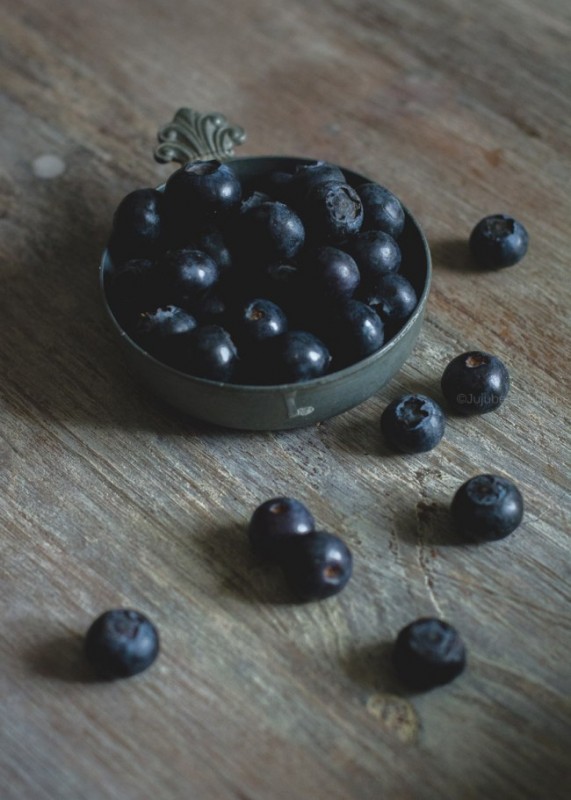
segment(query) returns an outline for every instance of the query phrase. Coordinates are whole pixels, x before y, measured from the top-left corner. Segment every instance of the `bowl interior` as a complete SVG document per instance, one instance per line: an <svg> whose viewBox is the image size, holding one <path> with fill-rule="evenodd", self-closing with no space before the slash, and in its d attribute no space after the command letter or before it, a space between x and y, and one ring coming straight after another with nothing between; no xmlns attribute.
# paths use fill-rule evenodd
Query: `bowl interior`
<svg viewBox="0 0 571 800"><path fill-rule="evenodd" d="M164 364L150 355L128 336L114 315L107 300L106 284L113 267L108 251L103 254L100 270L100 280L104 303L128 363L138 378L152 391L177 408L201 419L228 427L265 430L291 428L309 424L342 412L364 400L383 386L404 363L419 333L431 281L431 262L428 244L419 225L404 205L405 227L398 241L402 254L401 273L412 283L419 298L417 307L408 321L380 350L359 362L343 369L303 383L263 386L221 383L188 375ZM312 163L312 159L279 156L235 158L229 162L241 180L245 196L256 187L264 176L273 171L291 172L300 164ZM355 188L374 179L343 169L347 182Z"/></svg>

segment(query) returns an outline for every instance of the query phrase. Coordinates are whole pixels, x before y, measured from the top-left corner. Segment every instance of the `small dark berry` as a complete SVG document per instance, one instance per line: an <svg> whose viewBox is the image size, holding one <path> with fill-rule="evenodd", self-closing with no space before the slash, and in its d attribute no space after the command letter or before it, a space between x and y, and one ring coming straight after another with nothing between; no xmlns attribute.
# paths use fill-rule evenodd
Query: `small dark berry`
<svg viewBox="0 0 571 800"><path fill-rule="evenodd" d="M491 269L511 266L516 264L525 256L528 246L528 233L522 224L508 215L501 214L484 217L475 227L470 236L469 244L473 255L480 266Z"/></svg>
<svg viewBox="0 0 571 800"><path fill-rule="evenodd" d="M309 252L303 260L303 274L310 289L314 294L320 297L341 298L350 298L360 283L360 275L359 270L353 258L347 253L332 246L323 246Z"/></svg>
<svg viewBox="0 0 571 800"><path fill-rule="evenodd" d="M401 263L401 251L395 240L389 235L381 231L364 231L339 246L354 258L360 271L362 279L365 283L370 283L379 279L382 275L398 271Z"/></svg>
<svg viewBox="0 0 571 800"><path fill-rule="evenodd" d="M381 430L389 445L396 450L406 453L419 453L428 451L437 446L443 436L445 428L445 416L440 406L429 397L419 394L406 394L394 400L386 407L381 416Z"/></svg>
<svg viewBox="0 0 571 800"><path fill-rule="evenodd" d="M159 269L165 276L172 288L172 299L182 304L189 304L213 287L219 279L219 270L217 264L212 258L202 251L184 248L186 249L168 251L159 262Z"/></svg>
<svg viewBox="0 0 571 800"><path fill-rule="evenodd" d="M135 315L143 309L154 308L165 299L166 291L165 283L155 262L147 259L132 259L125 262L113 270L108 283L107 292L110 305L114 312L128 328Z"/></svg>
<svg viewBox="0 0 571 800"><path fill-rule="evenodd" d="M231 254L224 240L222 233L215 226L207 226L195 234L188 246L191 249L202 251L212 258L216 263L221 276L229 271L232 266L232 261Z"/></svg>
<svg viewBox="0 0 571 800"><path fill-rule="evenodd" d="M189 305L189 309L198 322L200 326L215 324L224 327L228 321L229 317L228 304L221 295L217 293L215 288L215 290L199 297Z"/></svg>
<svg viewBox="0 0 571 800"><path fill-rule="evenodd" d="M238 366L238 355L236 347L228 332L218 325L207 325L197 328L186 336L187 344L180 368L195 376L215 381L226 382L231 381L235 374Z"/></svg>
<svg viewBox="0 0 571 800"><path fill-rule="evenodd" d="M462 415L470 415L487 413L496 410L503 402L508 394L510 383L508 370L498 357L479 351L471 351L455 357L447 366L442 376L441 383L442 391L452 411Z"/></svg>
<svg viewBox="0 0 571 800"><path fill-rule="evenodd" d="M170 305L143 312L138 316L133 333L133 338L148 352L158 359L176 367L180 362L181 356L180 349L185 347L186 335L197 327L197 320L185 310L175 306Z"/></svg>
<svg viewBox="0 0 571 800"><path fill-rule="evenodd" d="M290 186L290 195L293 203L298 205L302 203L308 192L316 185L334 181L345 184L345 177L340 168L335 165L322 161L315 161L307 164L301 164L297 166L292 178Z"/></svg>
<svg viewBox="0 0 571 800"><path fill-rule="evenodd" d="M287 497L277 497L263 503L255 510L249 523L248 534L251 547L256 554L265 558L274 559L279 556L284 539L293 536L304 535L315 529L315 522L313 516L303 503L295 499Z"/></svg>
<svg viewBox="0 0 571 800"><path fill-rule="evenodd" d="M384 329L383 324L377 313L369 306L357 300L349 299L337 305L327 321L323 336L330 349L334 363L334 368L338 369L357 362L365 358L380 349L384 342Z"/></svg>
<svg viewBox="0 0 571 800"><path fill-rule="evenodd" d="M503 538L513 532L520 524L523 518L524 507L522 495L515 485L509 480L499 476L484 474L470 479L459 488L452 501L451 512L458 532L462 537L478 541L489 541Z"/></svg>
<svg viewBox="0 0 571 800"><path fill-rule="evenodd" d="M335 243L355 234L360 230L363 219L363 209L361 201L355 190L347 184L335 180L323 183L318 183L310 188L303 202L301 211L308 233L314 241L322 243Z"/></svg>
<svg viewBox="0 0 571 800"><path fill-rule="evenodd" d="M109 250L112 258L116 263L122 261L133 258L151 258L156 255L161 244L163 235L163 194L155 189L149 188L136 190L127 195L121 202L114 213L112 234L109 243Z"/></svg>
<svg viewBox="0 0 571 800"><path fill-rule="evenodd" d="M234 235L237 248L242 252L248 254L255 260L259 262L272 262L293 259L301 249L305 240L305 230L302 222L298 215L289 207L279 201L265 201L253 205L241 214L237 229Z"/></svg>
<svg viewBox="0 0 571 800"><path fill-rule="evenodd" d="M147 617L136 611L128 609L113 609L104 613L95 620L88 630L85 639L85 653L88 660L98 674L104 678L111 679L129 677L144 671L155 661L159 651L159 638L157 630Z"/></svg>
<svg viewBox="0 0 571 800"><path fill-rule="evenodd" d="M190 162L174 172L167 181L164 193L166 203L170 212L177 216L184 214L191 220L207 220L226 215L238 207L241 199L241 184L232 167L215 160Z"/></svg>
<svg viewBox="0 0 571 800"><path fill-rule="evenodd" d="M369 305L376 311L387 326L393 327L402 325L410 316L416 307L418 300L416 293L410 281L398 273L390 273L379 277L375 282L359 292L359 298Z"/></svg>
<svg viewBox="0 0 571 800"><path fill-rule="evenodd" d="M343 540L337 536L325 531L312 531L302 536L290 536L283 543L280 549L280 561L286 580L290 587L299 598L306 601L323 599L339 593L347 584L352 574L352 554Z"/></svg>
<svg viewBox="0 0 571 800"><path fill-rule="evenodd" d="M288 324L286 316L279 306L269 300L262 298L256 298L243 305L238 311L236 323L233 328L236 340L240 348L254 345L271 337L281 335L287 331Z"/></svg>
<svg viewBox="0 0 571 800"><path fill-rule="evenodd" d="M402 206L397 197L384 187L375 183L367 183L359 186L356 190L362 200L364 212L363 230L380 230L397 239L403 231L405 222L405 215Z"/></svg>
<svg viewBox="0 0 571 800"><path fill-rule="evenodd" d="M259 369L260 382L270 384L285 384L305 381L320 377L327 372L331 359L330 352L320 339L311 333L306 331L293 330L266 340L260 355Z"/></svg>
<svg viewBox="0 0 571 800"><path fill-rule="evenodd" d="M445 621L434 618L421 618L409 624L400 631L396 639L393 651L393 661L396 671L403 682L412 689L421 691L449 683L464 671L466 660L466 653L464 645L457 631Z"/></svg>

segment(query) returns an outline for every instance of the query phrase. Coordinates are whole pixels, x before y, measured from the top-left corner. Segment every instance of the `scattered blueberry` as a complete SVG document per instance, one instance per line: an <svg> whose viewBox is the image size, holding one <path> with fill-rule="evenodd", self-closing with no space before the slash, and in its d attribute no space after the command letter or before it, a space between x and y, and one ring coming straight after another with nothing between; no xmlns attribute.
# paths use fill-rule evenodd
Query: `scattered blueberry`
<svg viewBox="0 0 571 800"><path fill-rule="evenodd" d="M451 513L459 534L465 538L477 541L489 541L504 538L515 530L520 524L523 518L524 507L522 495L516 486L509 479L489 474L483 474L470 479L459 488L452 501Z"/></svg>
<svg viewBox="0 0 571 800"><path fill-rule="evenodd" d="M396 241L389 235L381 231L364 231L339 245L355 259L363 280L368 283L376 280L382 275L395 272L399 269L401 262L401 251Z"/></svg>
<svg viewBox="0 0 571 800"><path fill-rule="evenodd" d="M393 449L406 453L419 453L428 451L437 446L443 436L445 428L445 416L440 406L429 397L419 394L405 394L394 400L386 407L381 416L381 430L388 443Z"/></svg>
<svg viewBox="0 0 571 800"><path fill-rule="evenodd" d="M445 369L441 381L442 391L452 411L465 416L486 413L496 410L504 401L508 393L510 385L509 373L502 361L497 357L481 351L471 351L462 354L452 359Z"/></svg>
<svg viewBox="0 0 571 800"><path fill-rule="evenodd" d="M529 238L526 229L520 222L505 214L495 214L483 218L475 227L471 233L469 243L472 254L480 266L491 269L512 266L522 260L527 251Z"/></svg>
<svg viewBox="0 0 571 800"><path fill-rule="evenodd" d="M279 557L284 539L293 536L304 535L315 529L315 522L311 513L304 504L295 499L287 497L276 497L265 502L256 508L251 518L248 529L248 534L251 547L256 554L264 558L273 559Z"/></svg>
<svg viewBox="0 0 571 800"><path fill-rule="evenodd" d="M395 239L399 237L404 229L405 215L401 204L397 197L384 187L375 183L367 183L359 186L356 190L363 204L364 212L363 230L379 230L385 232Z"/></svg>
<svg viewBox="0 0 571 800"><path fill-rule="evenodd" d="M465 647L456 629L445 621L434 618L420 618L403 628L397 636L393 651L393 661L396 671L403 682L412 689L421 691L449 683L463 672L466 662L466 652Z"/></svg>
<svg viewBox="0 0 571 800"><path fill-rule="evenodd" d="M350 550L341 538L326 531L311 531L302 536L290 536L283 543L280 549L280 562L287 582L294 593L303 601L323 599L339 593L346 585L352 575L352 555Z"/></svg>
<svg viewBox="0 0 571 800"><path fill-rule="evenodd" d="M88 660L97 673L103 678L110 679L130 677L147 669L155 660L159 651L159 636L156 628L149 619L139 612L128 609L113 609L104 613L95 620L88 630L85 639L85 653Z"/></svg>

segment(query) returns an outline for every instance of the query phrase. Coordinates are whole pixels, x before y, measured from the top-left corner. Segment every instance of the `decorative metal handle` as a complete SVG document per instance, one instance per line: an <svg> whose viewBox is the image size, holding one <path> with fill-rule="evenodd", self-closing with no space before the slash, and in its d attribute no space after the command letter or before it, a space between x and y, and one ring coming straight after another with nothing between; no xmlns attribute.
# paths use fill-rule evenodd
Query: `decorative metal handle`
<svg viewBox="0 0 571 800"><path fill-rule="evenodd" d="M176 113L172 121L160 129L158 133L159 144L154 151L154 159L161 163L175 161L183 164L191 161L216 159L223 162L234 156L234 146L242 144L246 137L244 128L230 125L226 117L218 113L202 114L190 108L181 108Z"/></svg>

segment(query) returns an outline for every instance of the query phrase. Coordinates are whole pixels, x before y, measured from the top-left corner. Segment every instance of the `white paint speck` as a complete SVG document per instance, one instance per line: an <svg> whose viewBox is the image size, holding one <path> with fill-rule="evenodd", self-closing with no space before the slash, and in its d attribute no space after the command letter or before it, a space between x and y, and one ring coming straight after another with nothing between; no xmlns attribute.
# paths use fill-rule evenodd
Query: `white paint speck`
<svg viewBox="0 0 571 800"><path fill-rule="evenodd" d="M65 163L58 155L46 154L36 158L32 163L32 170L37 177L44 179L50 179L60 176L65 170Z"/></svg>

